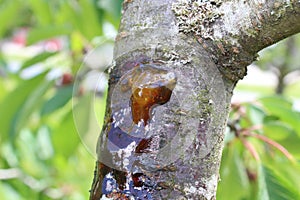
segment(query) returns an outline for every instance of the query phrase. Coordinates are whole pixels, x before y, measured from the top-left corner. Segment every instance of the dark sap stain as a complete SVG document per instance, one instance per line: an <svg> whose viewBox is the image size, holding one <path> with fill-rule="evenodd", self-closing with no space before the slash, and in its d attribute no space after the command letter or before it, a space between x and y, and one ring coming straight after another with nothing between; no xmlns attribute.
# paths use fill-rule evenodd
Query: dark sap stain
<svg viewBox="0 0 300 200"><path fill-rule="evenodd" d="M141 140L135 149L135 153L149 153L150 151L146 149L150 148L150 145L152 141L152 138L149 138L145 139L145 138Z"/></svg>
<svg viewBox="0 0 300 200"><path fill-rule="evenodd" d="M98 162L98 168L100 172L100 175L102 178L107 174L111 172L112 172L113 169L100 162Z"/></svg>
<svg viewBox="0 0 300 200"><path fill-rule="evenodd" d="M100 172L100 180L104 180L102 182L102 194L108 194L112 192L111 190L107 190L107 188L114 188L118 187L121 191L122 190L125 188L127 172L121 171L118 170L110 167L100 162L99 161L98 165ZM111 174L112 177L107 178L106 176L107 174ZM107 187L108 184L112 186L111 187Z"/></svg>
<svg viewBox="0 0 300 200"><path fill-rule="evenodd" d="M153 200L152 191L156 189L156 184L148 177L142 173L138 173L130 174L132 175L127 177L128 173L124 172L111 168L100 162L99 161L98 165L100 172L101 188L101 193L97 197L92 199L99 199L103 193L106 197L116 199L133 199L129 197L134 197L135 199L142 200Z"/></svg>
<svg viewBox="0 0 300 200"><path fill-rule="evenodd" d="M143 181L144 183L143 178L144 174L142 173L136 173L132 175L133 185L136 187L142 187L143 185Z"/></svg>
<svg viewBox="0 0 300 200"><path fill-rule="evenodd" d="M136 174L132 174L132 181L130 185L131 187L130 191L135 197L135 199L142 200L153 200L153 198L151 193L152 191L157 189L157 184L152 181L151 180L149 177L142 173L134 173Z"/></svg>

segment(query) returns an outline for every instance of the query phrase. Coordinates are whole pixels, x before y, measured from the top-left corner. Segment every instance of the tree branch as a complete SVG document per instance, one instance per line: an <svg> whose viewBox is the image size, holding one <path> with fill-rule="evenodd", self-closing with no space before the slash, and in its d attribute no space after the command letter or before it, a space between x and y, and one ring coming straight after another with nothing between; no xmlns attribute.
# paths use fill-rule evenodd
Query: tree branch
<svg viewBox="0 0 300 200"><path fill-rule="evenodd" d="M215 61L224 75L231 80L235 82L242 78L246 73L246 67L254 61L257 56L257 52L264 48L300 31L300 24L298 20L300 16L300 2L295 0L287 1L265 0L246 0L230 1L228 0L224 2L219 0L203 1L192 1L180 0L174 4L173 9L176 14L179 27L181 32L190 33L198 38L199 42L213 55Z"/></svg>
<svg viewBox="0 0 300 200"><path fill-rule="evenodd" d="M228 1L223 3L219 8L220 12L224 13L213 26L214 33L213 34L216 39L231 41L231 43L241 47L253 54L270 45L275 43L300 31L300 24L298 19L300 18L300 2L295 0L288 1L268 0L242 0L238 1Z"/></svg>

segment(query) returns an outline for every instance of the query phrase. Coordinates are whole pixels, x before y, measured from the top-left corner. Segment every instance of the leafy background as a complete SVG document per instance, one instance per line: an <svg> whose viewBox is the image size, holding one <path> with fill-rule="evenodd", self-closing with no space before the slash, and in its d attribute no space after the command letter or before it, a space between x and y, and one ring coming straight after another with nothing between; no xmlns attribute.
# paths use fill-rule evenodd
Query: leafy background
<svg viewBox="0 0 300 200"><path fill-rule="evenodd" d="M94 0L55 0L51 1L41 0L0 0L0 98L0 199L10 200L27 199L87 199L92 180L95 163L94 148L102 121L94 128L89 124L90 116L94 115L94 108L98 118L104 117L106 84L101 82L97 84L99 77L106 78L102 72L110 62L113 45L113 39L120 20L121 0Z"/></svg>
<svg viewBox="0 0 300 200"><path fill-rule="evenodd" d="M87 198L93 175L95 160L95 143L101 127L105 106L107 76L103 73L111 61L113 42L119 23L122 0L55 0L51 1L41 0L0 0L0 163L0 199L70 199L79 200ZM254 65L249 67L249 77L240 82L235 92L226 137L221 169L221 179L218 189L218 199L238 200L255 199L261 200L274 199L300 199L300 167L299 163L300 151L298 147L300 143L299 108L300 89L299 70L299 56L300 36L294 36L261 52L261 59ZM255 80L250 78L253 73Z"/></svg>

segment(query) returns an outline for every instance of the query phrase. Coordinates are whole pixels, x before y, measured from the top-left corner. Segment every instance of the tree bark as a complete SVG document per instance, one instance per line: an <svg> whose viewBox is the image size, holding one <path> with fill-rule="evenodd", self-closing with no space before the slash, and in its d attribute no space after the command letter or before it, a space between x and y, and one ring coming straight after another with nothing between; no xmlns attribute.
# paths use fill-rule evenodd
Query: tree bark
<svg viewBox="0 0 300 200"><path fill-rule="evenodd" d="M246 74L246 66L255 60L257 52L263 48L300 31L300 1L281 1L237 0L233 1L203 0L124 0L122 19L114 50L114 63L110 70L109 90L105 123L97 147L98 159L93 183L90 194L90 199L199 199L210 200L216 198L216 191L219 178L219 169L223 145L224 133L230 105L230 101L235 84Z"/></svg>

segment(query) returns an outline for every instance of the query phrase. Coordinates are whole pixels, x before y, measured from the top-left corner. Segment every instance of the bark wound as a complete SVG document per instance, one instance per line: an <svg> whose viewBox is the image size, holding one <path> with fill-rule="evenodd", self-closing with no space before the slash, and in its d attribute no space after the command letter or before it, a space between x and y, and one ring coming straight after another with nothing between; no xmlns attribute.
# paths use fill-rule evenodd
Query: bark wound
<svg viewBox="0 0 300 200"><path fill-rule="evenodd" d="M172 74L168 74L167 71L158 69L150 66L138 65L134 69L127 81L128 86L132 89L132 94L130 99L133 122L137 124L141 121L143 121L145 127L147 125L150 118L151 110L154 106L158 105L162 105L169 101L174 87L176 82L175 78Z"/></svg>
<svg viewBox="0 0 300 200"><path fill-rule="evenodd" d="M160 189L160 185L151 179L143 172L136 172L135 164L137 164L138 158L141 154L152 153L151 147L155 136L146 133L152 119L152 111L154 107L165 104L169 101L176 83L176 78L175 73L163 69L152 63L135 63L135 66L121 77L119 83L115 88L114 92L121 94L112 95L112 112L111 116L112 120L106 129L108 141L105 148L107 148L111 155L118 154L127 154L127 156L119 156L123 162L120 166L114 162L115 167L110 167L98 160L96 173L97 177L95 179L92 188L90 200L96 200L108 198L119 199L143 199L148 200L152 199L151 191ZM123 99L119 99L120 95L127 98Z"/></svg>

